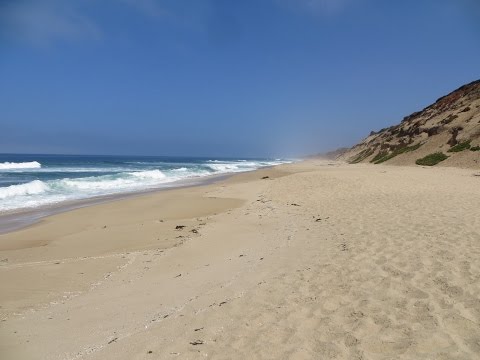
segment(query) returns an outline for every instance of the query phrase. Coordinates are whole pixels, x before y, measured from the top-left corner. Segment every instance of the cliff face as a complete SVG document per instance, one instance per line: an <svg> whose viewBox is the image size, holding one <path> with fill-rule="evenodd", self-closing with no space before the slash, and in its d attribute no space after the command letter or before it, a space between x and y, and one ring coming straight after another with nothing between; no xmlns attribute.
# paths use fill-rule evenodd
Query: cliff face
<svg viewBox="0 0 480 360"><path fill-rule="evenodd" d="M439 99L433 104L404 118L400 124L383 129L377 132L373 132L361 142L340 155L338 159L354 163L367 162L405 165L409 164L428 165L439 164L449 166L471 167L476 168L480 167L480 79L462 87Z"/></svg>

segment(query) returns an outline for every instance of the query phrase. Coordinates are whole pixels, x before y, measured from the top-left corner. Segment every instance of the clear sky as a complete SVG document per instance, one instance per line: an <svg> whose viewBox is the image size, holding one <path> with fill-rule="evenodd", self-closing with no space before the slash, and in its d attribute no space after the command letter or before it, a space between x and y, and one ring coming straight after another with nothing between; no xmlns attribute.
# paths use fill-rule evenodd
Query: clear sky
<svg viewBox="0 0 480 360"><path fill-rule="evenodd" d="M0 152L45 153L237 156L288 156L322 151L355 143L371 131L397 123L406 115L420 109L463 84L480 78L480 0L101 0L0 0Z"/></svg>

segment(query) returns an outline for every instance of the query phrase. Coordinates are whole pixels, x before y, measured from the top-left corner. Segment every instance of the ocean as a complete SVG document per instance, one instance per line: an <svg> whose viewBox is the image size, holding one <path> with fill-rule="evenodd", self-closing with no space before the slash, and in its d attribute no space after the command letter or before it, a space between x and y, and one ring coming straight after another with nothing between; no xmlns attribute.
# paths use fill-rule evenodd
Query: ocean
<svg viewBox="0 0 480 360"><path fill-rule="evenodd" d="M208 176L249 171L264 167L290 162L284 159L245 159L223 158L169 157L145 156L99 156L0 154L0 214L32 209L69 202L111 195L138 192L180 186L186 180L200 180Z"/></svg>

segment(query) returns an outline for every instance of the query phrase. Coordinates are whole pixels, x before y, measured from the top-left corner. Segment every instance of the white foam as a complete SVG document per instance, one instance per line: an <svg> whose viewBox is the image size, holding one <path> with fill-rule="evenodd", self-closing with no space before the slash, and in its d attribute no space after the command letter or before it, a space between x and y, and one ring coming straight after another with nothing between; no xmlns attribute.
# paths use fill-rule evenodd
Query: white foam
<svg viewBox="0 0 480 360"><path fill-rule="evenodd" d="M48 191L49 187L43 182L39 180L35 180L28 183L8 186L9 187L0 187L0 199L5 199L13 197L20 196L40 194Z"/></svg>
<svg viewBox="0 0 480 360"><path fill-rule="evenodd" d="M128 171L132 169L117 167L105 167L103 168L99 167L95 168L91 167L57 167L54 166L50 167L43 167L37 171L44 173L62 172L65 173L111 173Z"/></svg>
<svg viewBox="0 0 480 360"><path fill-rule="evenodd" d="M277 163L269 162L263 162L242 160L232 161L223 161L214 160L212 161L208 161L208 167L215 172L222 173L237 172L252 171L261 167L274 165Z"/></svg>
<svg viewBox="0 0 480 360"><path fill-rule="evenodd" d="M75 178L71 179L69 178L53 181L52 187L58 190L69 192L74 192L79 191L96 195L103 193L107 194L150 187L161 184L167 181L170 181L165 174L158 170L148 170L144 171L122 173L115 175L109 175L93 177Z"/></svg>
<svg viewBox="0 0 480 360"><path fill-rule="evenodd" d="M104 190L108 193L113 190L125 187L125 180L120 178L116 179L106 180L100 179L100 177L88 177L90 178L68 179L63 179L55 181L53 186L58 189L66 192L70 192L81 191L87 193L92 191L92 195L96 195L100 191Z"/></svg>
<svg viewBox="0 0 480 360"><path fill-rule="evenodd" d="M166 177L166 175L159 170L146 170L148 171L144 171L132 172L128 174L138 178L145 179L165 179Z"/></svg>
<svg viewBox="0 0 480 360"><path fill-rule="evenodd" d="M253 170L265 166L270 166L286 162L287 161L223 160L211 160L202 163L198 163L183 167L180 163L177 168L161 170L157 169L139 170L119 168L120 172L112 174L97 176L77 177L73 174L69 177L45 181L35 180L28 183L8 186L0 188L0 211L35 207L58 203L63 201L84 199L92 197L145 190L168 186L168 184L179 180L196 178L216 174L234 173ZM49 166L39 171L41 172L55 169L57 171L67 170L73 173L77 171L92 170L92 172L98 169L78 168L54 168Z"/></svg>
<svg viewBox="0 0 480 360"><path fill-rule="evenodd" d="M214 164L209 164L208 167L214 171L217 172L225 173L226 172L235 172L239 170L239 168L238 166L234 164L220 163L216 163Z"/></svg>
<svg viewBox="0 0 480 360"><path fill-rule="evenodd" d="M0 163L0 170L21 169L34 169L41 168L41 164L40 163L36 161L31 161L33 162L20 162L22 163L8 162Z"/></svg>

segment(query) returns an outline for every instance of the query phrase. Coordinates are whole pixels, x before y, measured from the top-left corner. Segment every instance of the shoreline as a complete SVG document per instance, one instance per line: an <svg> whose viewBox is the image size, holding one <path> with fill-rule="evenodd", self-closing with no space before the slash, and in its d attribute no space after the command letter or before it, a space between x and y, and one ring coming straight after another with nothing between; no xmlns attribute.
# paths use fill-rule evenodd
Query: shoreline
<svg viewBox="0 0 480 360"><path fill-rule="evenodd" d="M476 359L480 354L480 287L480 208L479 178L470 170L446 168L396 167L366 164L354 165L318 160L310 160L242 173L211 184L171 189L81 208L47 217L33 226L0 236L0 358L52 360L116 360L162 358L261 359L300 358L374 359L399 358Z"/></svg>
<svg viewBox="0 0 480 360"><path fill-rule="evenodd" d="M32 226L40 222L47 217L81 208L93 206L100 204L117 201L164 191L206 185L221 181L235 175L247 172L252 172L271 167L269 166L250 171L220 174L214 174L203 177L178 180L158 188L154 188L136 191L97 196L85 199L71 200L53 204L40 206L36 208L28 208L0 213L0 235L6 234Z"/></svg>

